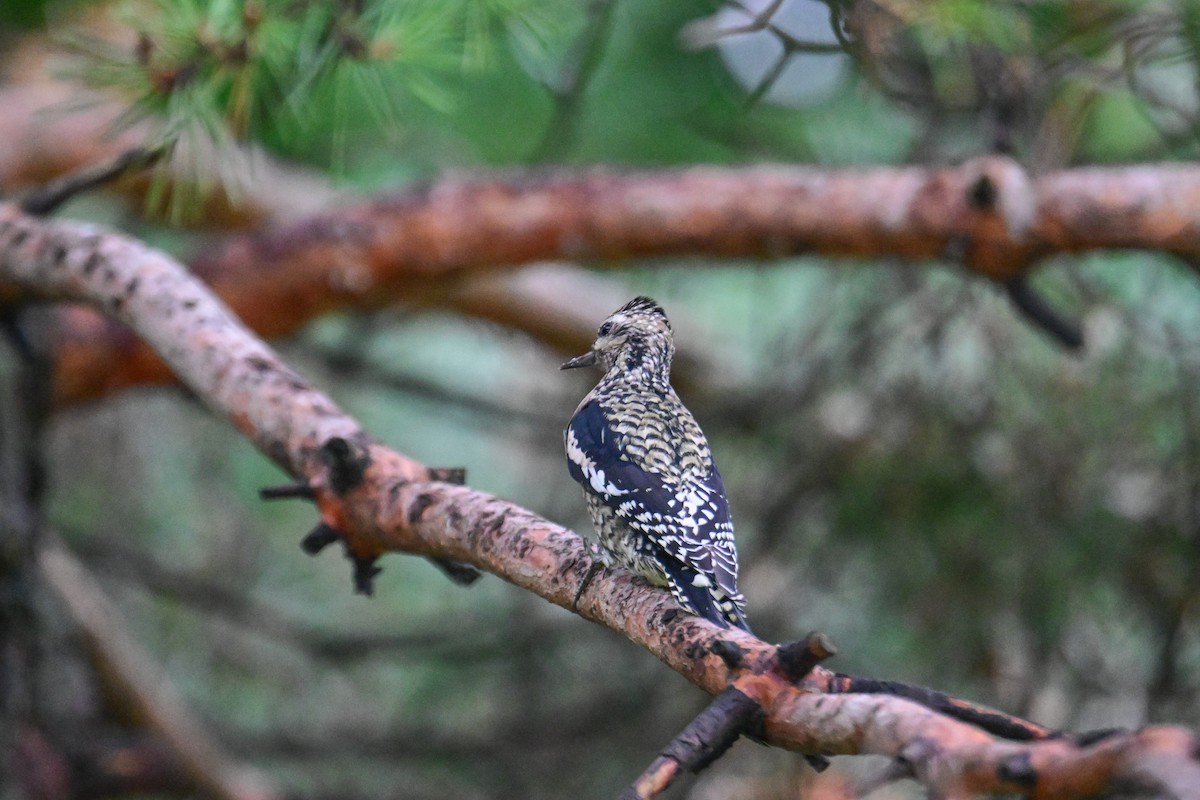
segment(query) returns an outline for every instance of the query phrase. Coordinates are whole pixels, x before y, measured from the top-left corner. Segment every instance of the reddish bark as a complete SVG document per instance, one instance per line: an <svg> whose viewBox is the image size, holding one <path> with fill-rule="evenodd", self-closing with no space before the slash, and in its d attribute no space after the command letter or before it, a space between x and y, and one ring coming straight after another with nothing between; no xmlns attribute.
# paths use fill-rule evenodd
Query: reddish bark
<svg viewBox="0 0 1200 800"><path fill-rule="evenodd" d="M1063 171L1032 179L1013 161L992 156L947 169L886 168L852 171L793 167L705 168L637 175L598 171L511 180L451 181L301 220L263 233L236 236L197 255L191 266L251 329L268 338L290 333L323 312L341 308L376 309L402 300L457 308L512 324L516 319L557 344L581 347L591 335L591 327L550 314L515 313L519 294L499 285L462 280L478 273L546 259L575 259L614 263L630 258L700 256L774 258L808 253L865 258L895 255L912 261L951 260L992 279L1005 280L1018 276L1049 254L1109 248L1166 250L1194 262L1200 257L1200 166L1164 165ZM56 397L60 406L79 402L128 385L171 381L172 373L140 340L76 313L65 320L57 346ZM15 286L0 286L0 297L15 297Z"/></svg>

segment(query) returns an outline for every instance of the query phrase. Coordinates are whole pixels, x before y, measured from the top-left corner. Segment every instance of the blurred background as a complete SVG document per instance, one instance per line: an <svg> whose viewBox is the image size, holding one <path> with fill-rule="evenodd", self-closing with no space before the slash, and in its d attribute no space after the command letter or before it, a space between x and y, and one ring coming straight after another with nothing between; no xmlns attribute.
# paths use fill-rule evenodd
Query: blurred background
<svg viewBox="0 0 1200 800"><path fill-rule="evenodd" d="M797 0L680 4L633 0L452 0L448 2L193 0L100 3L5 0L0 21L0 188L7 197L131 144L177 143L151 182L130 182L74 200L62 215L106 222L185 258L224 236L440 176L501 168L514 176L558 166L675 167L696 163L947 164L985 153L1010 153L1032 172L1096 164L1193 160L1200 140L1200 7L1188 1ZM1192 263L1154 252L1053 256L1034 275L1036 289L1084 325L1086 349L1071 355L1021 319L1000 289L947 263L837 262L811 257L771 261L532 265L507 284L509 292L578 299L576 324L591 327L634 294L650 294L666 307L688 359L677 385L710 437L731 497L750 618L759 635L778 642L821 629L840 645L835 670L929 685L1061 728L1088 729L1163 721L1200 725L1200 289ZM316 520L309 505L259 502L257 489L287 480L261 454L177 388L127 390L53 413L35 439L35 459L8 463L9 484L25 462L45 467L40 514L124 627L232 760L260 768L289 796L304 798L614 797L705 704L706 696L636 647L492 576L460 589L421 559L387 556L372 600L353 594L347 562L332 552L310 560L297 545ZM561 453L561 428L597 376L557 371L568 354L536 336L442 302L435 287L424 302L326 315L277 344L286 359L390 445L428 464L467 466L469 482L589 535L591 528ZM194 794L187 780L121 784L111 760L150 736L66 603L14 556L20 526L6 514L4 557L1 798ZM706 773L671 790L679 798L811 796L859 767L845 758L819 780L801 758L744 741ZM20 359L10 347L0 359L9 445L23 400Z"/></svg>

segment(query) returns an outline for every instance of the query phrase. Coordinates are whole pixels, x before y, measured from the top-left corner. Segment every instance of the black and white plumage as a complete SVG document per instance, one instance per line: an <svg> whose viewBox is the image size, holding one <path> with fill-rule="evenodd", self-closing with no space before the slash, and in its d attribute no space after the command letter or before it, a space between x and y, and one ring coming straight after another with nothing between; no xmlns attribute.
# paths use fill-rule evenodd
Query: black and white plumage
<svg viewBox="0 0 1200 800"><path fill-rule="evenodd" d="M637 297L603 321L591 351L564 364L563 369L600 364L607 373L579 405L564 434L569 473L581 486L602 547L601 555L606 565L628 567L658 585L666 585L685 608L722 626L732 624L749 631L744 614L744 599L737 589L738 561L725 489L703 432L668 382L674 347L672 329L662 308L648 297Z"/></svg>

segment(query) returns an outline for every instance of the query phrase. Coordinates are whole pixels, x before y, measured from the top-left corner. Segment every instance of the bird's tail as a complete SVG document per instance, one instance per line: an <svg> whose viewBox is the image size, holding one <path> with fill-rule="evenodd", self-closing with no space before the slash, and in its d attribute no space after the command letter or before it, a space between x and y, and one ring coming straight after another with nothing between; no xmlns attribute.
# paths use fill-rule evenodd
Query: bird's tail
<svg viewBox="0 0 1200 800"><path fill-rule="evenodd" d="M709 578L682 564L675 562L666 569L668 585L677 601L693 614L705 618L722 627L734 626L752 634L744 613L744 601L739 594L735 597L731 596Z"/></svg>

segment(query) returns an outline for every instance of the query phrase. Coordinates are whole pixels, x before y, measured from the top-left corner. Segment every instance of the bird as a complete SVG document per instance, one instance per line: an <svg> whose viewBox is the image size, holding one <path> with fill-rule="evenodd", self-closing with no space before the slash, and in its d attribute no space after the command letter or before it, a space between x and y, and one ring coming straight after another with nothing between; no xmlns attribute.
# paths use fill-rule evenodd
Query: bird
<svg viewBox="0 0 1200 800"><path fill-rule="evenodd" d="M596 549L604 566L628 568L659 586L666 586L685 609L722 627L734 626L749 632L743 595L737 590L738 560L727 494L704 433L669 382L674 347L673 330L662 307L648 296L635 297L603 321L591 350L562 364L561 370L600 365L606 372L577 407L563 435L570 476L580 484L601 546ZM577 601L599 565L595 561L576 593Z"/></svg>

